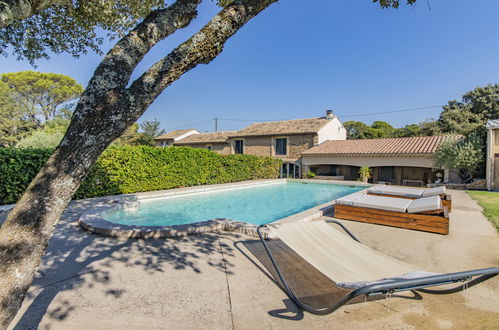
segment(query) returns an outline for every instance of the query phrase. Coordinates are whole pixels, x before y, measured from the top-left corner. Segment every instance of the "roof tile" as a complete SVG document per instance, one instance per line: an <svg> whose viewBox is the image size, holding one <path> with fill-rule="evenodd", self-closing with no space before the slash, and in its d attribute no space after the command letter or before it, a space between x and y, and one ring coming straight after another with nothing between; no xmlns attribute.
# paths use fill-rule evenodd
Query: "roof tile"
<svg viewBox="0 0 499 330"><path fill-rule="evenodd" d="M384 154L430 154L434 153L440 144L444 141L450 139L456 140L460 138L460 135L444 135L442 136L427 136L419 137L397 138L371 139L341 140L327 141L302 153L304 155L361 155Z"/></svg>

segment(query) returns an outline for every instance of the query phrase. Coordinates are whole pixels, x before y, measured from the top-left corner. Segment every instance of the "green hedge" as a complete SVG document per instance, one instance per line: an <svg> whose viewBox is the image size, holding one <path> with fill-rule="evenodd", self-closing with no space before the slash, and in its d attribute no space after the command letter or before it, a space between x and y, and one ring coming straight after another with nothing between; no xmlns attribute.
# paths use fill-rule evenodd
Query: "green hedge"
<svg viewBox="0 0 499 330"><path fill-rule="evenodd" d="M198 185L233 182L246 180L278 178L281 161L268 157L261 157L250 155L219 155L209 150L184 147L178 147L158 148L146 146L126 146L122 147L112 147L106 150L97 161L90 173L75 195L76 199L111 195L132 193ZM15 203L40 168L50 155L53 150L41 149L0 148L0 204Z"/></svg>

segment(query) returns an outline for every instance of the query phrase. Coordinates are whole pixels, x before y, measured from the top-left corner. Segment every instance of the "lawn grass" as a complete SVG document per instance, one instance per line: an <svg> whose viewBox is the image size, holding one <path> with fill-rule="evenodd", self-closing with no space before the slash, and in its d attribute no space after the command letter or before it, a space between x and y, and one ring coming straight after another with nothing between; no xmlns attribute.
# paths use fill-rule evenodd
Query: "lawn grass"
<svg viewBox="0 0 499 330"><path fill-rule="evenodd" d="M466 191L473 199L477 201L479 205L483 208L483 213L496 227L499 231L499 192L477 191Z"/></svg>

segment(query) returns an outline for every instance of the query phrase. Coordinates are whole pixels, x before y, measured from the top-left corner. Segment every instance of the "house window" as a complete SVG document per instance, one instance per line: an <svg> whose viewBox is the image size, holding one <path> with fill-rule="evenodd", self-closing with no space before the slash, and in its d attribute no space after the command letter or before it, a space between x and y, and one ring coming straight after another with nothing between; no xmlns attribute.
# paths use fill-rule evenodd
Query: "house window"
<svg viewBox="0 0 499 330"><path fill-rule="evenodd" d="M234 153L237 154L243 154L243 140L234 140Z"/></svg>
<svg viewBox="0 0 499 330"><path fill-rule="evenodd" d="M380 167L379 170L378 180L389 181L394 179L394 167L392 166L383 166L385 167Z"/></svg>
<svg viewBox="0 0 499 330"><path fill-rule="evenodd" d="M278 155L286 155L287 153L287 139L285 138L279 138L275 139L275 154Z"/></svg>
<svg viewBox="0 0 499 330"><path fill-rule="evenodd" d="M212 150L212 146L210 144L209 146L208 144L207 149L211 151Z"/></svg>

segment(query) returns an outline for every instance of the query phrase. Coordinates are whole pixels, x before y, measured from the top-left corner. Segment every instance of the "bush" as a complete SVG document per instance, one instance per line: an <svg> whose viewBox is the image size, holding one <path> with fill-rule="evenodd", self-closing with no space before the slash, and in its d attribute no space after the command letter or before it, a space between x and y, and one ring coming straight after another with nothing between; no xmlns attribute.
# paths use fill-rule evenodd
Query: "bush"
<svg viewBox="0 0 499 330"><path fill-rule="evenodd" d="M316 177L316 175L313 171L309 170L307 173L307 178L312 179Z"/></svg>
<svg viewBox="0 0 499 330"><path fill-rule="evenodd" d="M31 181L52 153L53 149L35 149L29 148L25 149L11 148L0 148L0 204L6 204L16 202Z"/></svg>
<svg viewBox="0 0 499 330"><path fill-rule="evenodd" d="M278 178L281 161L268 157L261 157L250 155L219 155L209 150L184 147L157 148L146 146L109 147L99 158L89 174L75 195L75 199L158 190L198 185L233 182L246 180ZM51 154L52 149L30 149L0 148L0 204L15 203L41 167Z"/></svg>

